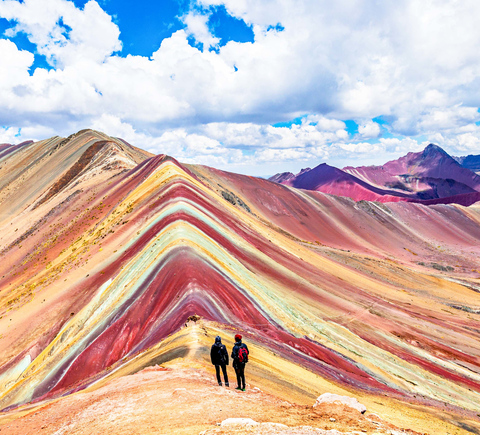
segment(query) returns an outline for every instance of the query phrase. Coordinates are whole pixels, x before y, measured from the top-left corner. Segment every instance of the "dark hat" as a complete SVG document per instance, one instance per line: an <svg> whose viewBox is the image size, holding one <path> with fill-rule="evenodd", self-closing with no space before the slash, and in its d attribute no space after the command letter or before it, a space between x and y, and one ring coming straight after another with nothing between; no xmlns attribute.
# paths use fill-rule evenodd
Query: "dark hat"
<svg viewBox="0 0 480 435"><path fill-rule="evenodd" d="M221 337L220 336L216 336L215 341L215 343L221 343Z"/></svg>

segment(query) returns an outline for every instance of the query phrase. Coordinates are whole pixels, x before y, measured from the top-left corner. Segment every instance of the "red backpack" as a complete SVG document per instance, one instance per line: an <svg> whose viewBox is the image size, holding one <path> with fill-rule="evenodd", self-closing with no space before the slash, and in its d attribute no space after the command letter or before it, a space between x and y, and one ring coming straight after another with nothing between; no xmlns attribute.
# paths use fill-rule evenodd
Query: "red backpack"
<svg viewBox="0 0 480 435"><path fill-rule="evenodd" d="M241 363L247 363L248 361L248 352L246 348L243 345L239 348L238 353L238 361Z"/></svg>

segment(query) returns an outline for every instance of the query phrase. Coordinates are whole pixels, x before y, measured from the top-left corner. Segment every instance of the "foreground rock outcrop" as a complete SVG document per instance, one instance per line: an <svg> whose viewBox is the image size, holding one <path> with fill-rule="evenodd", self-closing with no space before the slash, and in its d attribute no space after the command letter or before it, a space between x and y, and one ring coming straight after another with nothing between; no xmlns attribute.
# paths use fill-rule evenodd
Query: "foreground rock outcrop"
<svg viewBox="0 0 480 435"><path fill-rule="evenodd" d="M324 403L337 403L342 404L351 408L355 409L362 414L366 412L367 409L366 406L358 402L356 398L345 396L341 396L336 394L328 393L324 393L318 397L315 402L314 407Z"/></svg>

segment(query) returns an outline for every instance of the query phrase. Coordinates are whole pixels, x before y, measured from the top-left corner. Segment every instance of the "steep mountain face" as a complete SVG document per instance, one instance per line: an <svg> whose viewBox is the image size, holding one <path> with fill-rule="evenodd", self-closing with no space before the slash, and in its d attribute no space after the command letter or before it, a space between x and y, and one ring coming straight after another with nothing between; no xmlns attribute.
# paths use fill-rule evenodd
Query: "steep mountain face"
<svg viewBox="0 0 480 435"><path fill-rule="evenodd" d="M54 194L50 188L59 190L72 183L76 183L97 177L110 176L119 171L127 170L132 168L142 161L151 156L151 154L128 146L122 142L91 130L85 130L66 138L55 137L34 144L26 142L8 149L6 153L0 156L2 164L0 168L0 204L3 208L8 204L9 213L17 213L28 205L34 207L36 202L40 203L45 200L44 195L48 197ZM1 213L0 218L0 224L11 217Z"/></svg>
<svg viewBox="0 0 480 435"><path fill-rule="evenodd" d="M436 203L458 203L464 205L470 205L478 201L478 192L480 192L480 177L472 171L463 167L438 146L431 144L420 153L409 153L403 157L380 166L346 167L342 170L323 164L311 170L294 175L270 177L270 181L308 190L313 190L336 195L349 197L357 201L362 200L385 202L407 201L416 202L436 200Z"/></svg>
<svg viewBox="0 0 480 435"><path fill-rule="evenodd" d="M480 190L480 177L469 170L461 166L441 148L437 145L429 144L422 152L416 153L409 153L405 156L398 159L386 163L380 167L375 166L354 168L348 167L344 170L361 178L375 185L380 185L384 186L390 183L402 182L410 188L419 181L420 185L412 190L417 192L426 184L428 184L427 179L431 179L452 180L464 186L467 186L476 191Z"/></svg>
<svg viewBox="0 0 480 435"><path fill-rule="evenodd" d="M447 421L473 428L480 390L480 334L478 330L478 310L480 235L480 208L399 202L386 205L326 195L197 165L184 165L165 155L152 156L114 138L87 129L66 139L54 138L22 147L0 159L0 195L3 211L0 223L0 409L27 410L29 406L72 394L86 388L90 391L148 367L186 359L202 368L208 364L208 345L218 333L225 337L241 331L253 354L248 367L266 391L284 390L293 396L334 391L359 394L379 413L386 400L394 400L398 415L390 418L400 424L404 415L423 416L419 421ZM320 171L326 186L339 174L335 168L324 167L306 171L298 178L308 185ZM191 337L188 325L200 318L203 325ZM342 183L352 182L353 176L344 172Z"/></svg>

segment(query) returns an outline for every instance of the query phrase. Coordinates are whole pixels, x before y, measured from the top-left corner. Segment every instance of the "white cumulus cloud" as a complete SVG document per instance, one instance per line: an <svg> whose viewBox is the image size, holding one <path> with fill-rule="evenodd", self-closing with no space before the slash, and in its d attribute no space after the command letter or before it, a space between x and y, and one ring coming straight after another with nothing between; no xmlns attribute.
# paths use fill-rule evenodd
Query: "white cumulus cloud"
<svg viewBox="0 0 480 435"><path fill-rule="evenodd" d="M359 124L358 131L359 133L362 138L375 138L379 136L380 134L380 127L378 123L371 121L367 121L367 122L360 125Z"/></svg>
<svg viewBox="0 0 480 435"><path fill-rule="evenodd" d="M53 132L65 135L77 129L93 126L157 152L169 152L180 159L225 165L346 159L353 156L398 157L398 153L419 149L425 142L436 141L450 153L479 152L480 62L478 51L480 44L480 3L475 0L453 2L448 0L379 2L371 0L192 0L190 10L181 19L185 27L167 38L147 56L123 55L120 29L95 0L90 0L80 9L70 0L0 0L0 16L10 21L11 26L0 39L0 90L0 125L12 128L18 141ZM255 41L243 43L231 41L222 46L208 25L211 7L225 6L226 11L252 28ZM9 38L24 33L35 46L38 54L45 55L52 68L31 70L35 54L20 49ZM355 120L359 126L357 135L350 137L343 120ZM271 125L300 117L300 122L289 127L276 128ZM203 45L203 50L188 44L191 37ZM372 120L380 116L388 122L382 127ZM4 136L11 139L11 131L4 129ZM391 137L382 137L386 130Z"/></svg>

